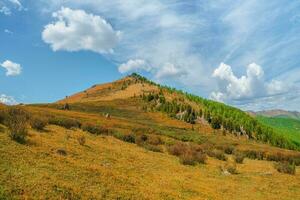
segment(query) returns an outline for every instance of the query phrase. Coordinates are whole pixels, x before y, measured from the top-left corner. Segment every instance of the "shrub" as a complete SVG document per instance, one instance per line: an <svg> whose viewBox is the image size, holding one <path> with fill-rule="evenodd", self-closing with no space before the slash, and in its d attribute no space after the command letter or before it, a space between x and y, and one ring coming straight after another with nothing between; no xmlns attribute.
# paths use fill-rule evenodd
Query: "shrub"
<svg viewBox="0 0 300 200"><path fill-rule="evenodd" d="M81 127L82 130L85 131L86 131L92 134L99 135L104 134L108 135L109 134L109 130L106 128L102 127L98 125L89 124L87 123L88 124L83 124Z"/></svg>
<svg viewBox="0 0 300 200"><path fill-rule="evenodd" d="M290 164L294 163L296 166L300 165L300 154L295 154L297 155L291 154L289 154L278 152L274 153L270 153L266 154L266 160L272 161L281 162L285 161L290 163Z"/></svg>
<svg viewBox="0 0 300 200"><path fill-rule="evenodd" d="M220 160L224 161L228 160L227 159L224 153L220 150L215 149L211 151L208 151L208 155L211 157L214 157Z"/></svg>
<svg viewBox="0 0 300 200"><path fill-rule="evenodd" d="M201 164L205 164L207 159L207 158L206 154L200 152L196 152L195 151L194 156L195 161Z"/></svg>
<svg viewBox="0 0 300 200"><path fill-rule="evenodd" d="M45 118L41 118L35 117L31 119L30 123L32 128L39 131L43 131L48 122L49 121Z"/></svg>
<svg viewBox="0 0 300 200"><path fill-rule="evenodd" d="M26 139L28 133L27 131L28 117L28 113L24 110L18 107L9 107L6 114L5 123L7 126L10 132L9 135L11 138L12 139L20 143L24 143Z"/></svg>
<svg viewBox="0 0 300 200"><path fill-rule="evenodd" d="M281 173L285 173L294 175L296 173L296 169L294 164L291 164L287 162L279 162L274 165L274 166L277 171Z"/></svg>
<svg viewBox="0 0 300 200"><path fill-rule="evenodd" d="M228 146L225 146L224 148L224 152L227 154L232 154L233 153L235 148L233 147L235 146L230 146L232 145Z"/></svg>
<svg viewBox="0 0 300 200"><path fill-rule="evenodd" d="M206 155L201 148L200 149L196 147L200 147L199 145L193 145L180 142L177 143L172 145L168 148L169 153L172 155L178 156L180 160L181 163L185 165L194 165L198 163L203 164L205 164L207 157Z"/></svg>
<svg viewBox="0 0 300 200"><path fill-rule="evenodd" d="M196 163L196 162L195 158L191 152L186 152L184 153L179 156L180 162L181 163L184 165L195 165Z"/></svg>
<svg viewBox="0 0 300 200"><path fill-rule="evenodd" d="M156 135L149 135L147 139L147 143L151 144L152 145L158 145L163 144L163 142L161 138L162 137L160 137Z"/></svg>
<svg viewBox="0 0 300 200"><path fill-rule="evenodd" d="M256 150L249 150L242 152L246 155L245 156L251 159L254 159L263 160L265 156L265 152Z"/></svg>
<svg viewBox="0 0 300 200"><path fill-rule="evenodd" d="M242 164L244 160L245 156L243 153L239 152L237 152L236 154L235 152L235 157L234 158L236 163Z"/></svg>
<svg viewBox="0 0 300 200"><path fill-rule="evenodd" d="M60 148L59 150L58 148L57 152L56 150L57 154L65 156L67 155L67 153L65 149Z"/></svg>
<svg viewBox="0 0 300 200"><path fill-rule="evenodd" d="M128 135L124 135L121 137L121 141L122 140L129 143L135 143L135 135L131 134L126 134Z"/></svg>
<svg viewBox="0 0 300 200"><path fill-rule="evenodd" d="M86 140L85 136L79 136L77 139L79 144L82 146L85 145Z"/></svg>
<svg viewBox="0 0 300 200"><path fill-rule="evenodd" d="M4 109L0 108L0 124L3 124L6 117L6 113Z"/></svg>
<svg viewBox="0 0 300 200"><path fill-rule="evenodd" d="M135 143L139 145L143 145L148 139L148 136L144 134L143 134L136 136L136 138Z"/></svg>
<svg viewBox="0 0 300 200"><path fill-rule="evenodd" d="M172 155L179 156L183 154L187 151L187 145L185 143L179 142L175 144L170 146L168 149L169 153Z"/></svg>
<svg viewBox="0 0 300 200"><path fill-rule="evenodd" d="M77 120L71 118L57 117L53 117L55 118L50 118L49 123L49 124L58 125L56 126L61 126L67 129L75 128L79 128L81 127L81 123Z"/></svg>
<svg viewBox="0 0 300 200"><path fill-rule="evenodd" d="M236 168L236 163L231 161L229 162L228 160L227 162L223 167L222 165L221 169L224 174L230 173L228 174L238 174L238 172Z"/></svg>
<svg viewBox="0 0 300 200"><path fill-rule="evenodd" d="M159 146L157 146L149 144L147 144L143 145L144 148L150 151L157 152L163 152L163 149Z"/></svg>

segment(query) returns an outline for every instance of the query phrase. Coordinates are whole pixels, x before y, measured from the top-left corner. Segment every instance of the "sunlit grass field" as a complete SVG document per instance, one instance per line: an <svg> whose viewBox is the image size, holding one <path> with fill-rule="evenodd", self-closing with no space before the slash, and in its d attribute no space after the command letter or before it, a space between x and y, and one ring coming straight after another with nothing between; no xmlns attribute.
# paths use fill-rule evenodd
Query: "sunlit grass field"
<svg viewBox="0 0 300 200"><path fill-rule="evenodd" d="M177 157L164 153L151 152L134 144L126 143L109 136L97 136L78 130L69 130L55 126L48 126L45 132L30 131L30 139L28 145L22 145L11 141L5 133L0 132L0 195L1 199L122 199L273 199L293 199L300 196L299 186L300 182L299 174L295 176L278 173L273 167L273 162L246 159L243 164L237 165L238 175L225 175L221 173L220 168L225 162L210 157L206 165L187 166L180 164ZM86 138L86 145L78 145L77 138L83 134ZM60 149L64 149L67 153L63 155L56 152Z"/></svg>

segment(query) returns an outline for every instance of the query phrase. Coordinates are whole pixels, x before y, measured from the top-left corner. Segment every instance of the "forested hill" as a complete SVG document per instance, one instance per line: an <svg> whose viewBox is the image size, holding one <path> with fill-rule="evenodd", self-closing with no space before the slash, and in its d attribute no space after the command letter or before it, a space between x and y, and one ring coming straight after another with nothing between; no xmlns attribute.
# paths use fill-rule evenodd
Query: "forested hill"
<svg viewBox="0 0 300 200"><path fill-rule="evenodd" d="M234 107L210 100L205 99L189 93L155 83L140 75L134 73L124 78L111 83L95 85L88 89L61 100L51 106L56 106L68 104L81 104L79 105L72 105L73 108L77 107L80 111L85 104L101 102L109 102L115 100L122 99L125 104L137 103L136 107L140 107L143 112L162 112L173 118L184 121L191 124L199 124L205 126L209 125L214 129L225 134L230 134L245 137L249 139L259 141L283 148L296 150L300 150L300 145L283 134L267 125L259 121L249 114L241 110Z"/></svg>
<svg viewBox="0 0 300 200"><path fill-rule="evenodd" d="M268 126L260 122L242 110L214 101L205 99L176 89L160 85L148 80L146 78L134 73L129 77L131 77L142 82L157 86L159 88L159 92L152 92L141 95L145 102L146 100L153 111L153 109L167 113L171 116L193 124L200 120L198 119L203 119L209 123L213 129L221 129L225 132L231 133L235 135L243 135L249 138L271 144L271 145L289 149L300 149L299 145L282 134ZM167 100L165 96L170 96L167 94L176 94L175 97Z"/></svg>

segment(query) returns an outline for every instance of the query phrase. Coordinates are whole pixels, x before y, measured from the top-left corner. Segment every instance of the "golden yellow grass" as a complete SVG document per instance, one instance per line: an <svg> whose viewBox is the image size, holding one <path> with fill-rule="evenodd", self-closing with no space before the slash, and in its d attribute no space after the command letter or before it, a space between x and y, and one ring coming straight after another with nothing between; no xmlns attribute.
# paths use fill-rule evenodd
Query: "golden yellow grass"
<svg viewBox="0 0 300 200"><path fill-rule="evenodd" d="M267 144L259 143L253 140L249 140L244 137L237 137L231 134L223 135L222 131L218 130L213 130L209 125L205 124L199 124L193 125L179 120L173 119L162 113L156 112L149 112L140 114L147 116L148 120L162 127L180 128L188 130L191 130L192 128L210 141L218 145L227 144L236 146L236 149L241 150L259 150L271 153L279 152L284 154L288 154L295 155L299 152L279 148L268 145ZM53 116L62 116L74 118L78 119L83 122L86 122L94 124L98 124L106 128L114 130L121 131L121 133L132 133L133 130L139 128L149 128L148 124L138 123L135 120L123 117L112 116L109 120L103 115L99 114L79 112L75 111L67 111L54 109L50 108L34 107L26 106L25 108L31 112L43 116L41 115L49 114ZM109 104L109 102L105 101L104 104Z"/></svg>
<svg viewBox="0 0 300 200"><path fill-rule="evenodd" d="M95 85L95 86L86 90L87 91L80 92L69 97L65 99L58 101L58 103L67 103L82 102L105 101L109 101L117 99L127 99L132 97L141 95L145 92L154 92L159 90L158 87L147 83L137 83L128 85L127 87L122 90L121 87L124 83L131 81L134 81L134 79L130 77L126 77L126 78L118 80L112 83L108 83L99 85Z"/></svg>
<svg viewBox="0 0 300 200"><path fill-rule="evenodd" d="M163 153L154 153L132 144L128 144L108 136L95 136L79 130L68 130L54 126L48 126L46 132L41 133L30 130L29 145L21 145L11 141L5 133L0 133L0 187L4 191L22 199L139 199L251 199L294 200L300 197L300 184L299 167L296 176L281 174L274 169L272 162L263 161L245 160L245 164L238 165L239 175L223 175L218 168L225 163L214 159L209 159L207 165L189 166L181 165L176 157ZM87 138L84 146L80 146L76 138L83 135ZM67 153L66 157L57 153L57 149L64 149Z"/></svg>

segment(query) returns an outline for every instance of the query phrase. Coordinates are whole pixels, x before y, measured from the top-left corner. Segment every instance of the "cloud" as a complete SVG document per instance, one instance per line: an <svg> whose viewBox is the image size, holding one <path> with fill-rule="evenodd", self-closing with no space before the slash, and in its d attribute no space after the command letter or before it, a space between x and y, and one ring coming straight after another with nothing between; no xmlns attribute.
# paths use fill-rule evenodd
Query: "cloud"
<svg viewBox="0 0 300 200"><path fill-rule="evenodd" d="M45 26L45 27L42 33L42 37L45 43L49 43L53 51L63 50L68 51L76 51L85 50L92 51L98 53L103 53L112 52L114 48L120 40L121 36L121 31L115 31L112 27L106 20L99 16L87 13L83 10L74 10L67 8L62 7L58 12L54 12L52 16L56 19L56 21Z"/></svg>
<svg viewBox="0 0 300 200"><path fill-rule="evenodd" d="M185 73L180 70L180 69L175 67L174 64L170 63L165 63L162 67L162 68L158 70L155 76L158 80L159 79L166 77L168 78L172 77L176 77L176 76L178 77L184 74Z"/></svg>
<svg viewBox="0 0 300 200"><path fill-rule="evenodd" d="M7 29L5 29L4 32L8 34L13 34L13 32Z"/></svg>
<svg viewBox="0 0 300 200"><path fill-rule="evenodd" d="M9 16L7 15L11 15L11 11L8 7L4 6L0 8L0 13L4 13L2 14Z"/></svg>
<svg viewBox="0 0 300 200"><path fill-rule="evenodd" d="M118 69L120 73L126 73L131 71L135 71L142 70L149 71L150 69L149 65L145 62L145 60L138 59L132 60L131 59L129 60L125 63L121 64Z"/></svg>
<svg viewBox="0 0 300 200"><path fill-rule="evenodd" d="M22 69L20 64L12 62L13 61L7 60L5 61L1 64L0 65L7 70L6 75L7 76L16 76L21 74Z"/></svg>
<svg viewBox="0 0 300 200"><path fill-rule="evenodd" d="M5 95L6 94L1 94L0 97L0 102L7 105L15 105L19 103L13 98L13 97Z"/></svg>
<svg viewBox="0 0 300 200"><path fill-rule="evenodd" d="M248 1L238 0L191 1L132 0L128 1L120 0L109 1L105 0L74 0L70 1L52 0L33 1L38 4L41 12L48 14L58 9L62 6L86 10L109 20L116 30L122 30L122 39L114 49L114 54L106 55L108 59L115 63L125 63L136 58L147 61L151 69L147 75L150 79L162 76L159 81L177 87L185 86L188 91L206 97L213 95L215 99L226 99L234 105L242 107L242 103L247 103L247 105L266 104L260 96L268 96L279 93L286 84L287 80L292 84L300 85L299 70L300 62L297 58L300 41L299 15L300 3L293 1L264 1L254 0ZM212 78L211 75L221 62L228 63L235 67L233 75L238 79L244 72L244 67L253 62L260 63L266 73L260 78L254 75L251 79L245 74L247 82L257 82L256 84L251 83L249 87L243 87L242 94L225 92L229 81L223 80L223 87L220 78ZM253 91L254 84L260 86L263 92ZM293 102L293 106L299 110L299 103ZM256 104L248 102L249 97ZM286 102L286 107L292 105ZM181 73L185 75L171 75ZM165 67L167 62L170 67ZM45 8L49 12L44 12ZM218 84L219 89L215 89ZM287 102L291 102L288 98Z"/></svg>
<svg viewBox="0 0 300 200"><path fill-rule="evenodd" d="M22 5L19 0L8 0L8 1L17 6L20 8L22 8Z"/></svg>
<svg viewBox="0 0 300 200"><path fill-rule="evenodd" d="M217 79L218 83L218 90L211 93L210 97L215 100L223 102L244 101L259 98L272 96L281 94L286 92L290 89L288 84L283 84L283 82L275 80L271 80L270 82L266 82L264 76L264 72L262 68L258 64L253 63L247 66L246 74L238 78L233 72L231 66L221 63L217 69L215 69L212 76Z"/></svg>

